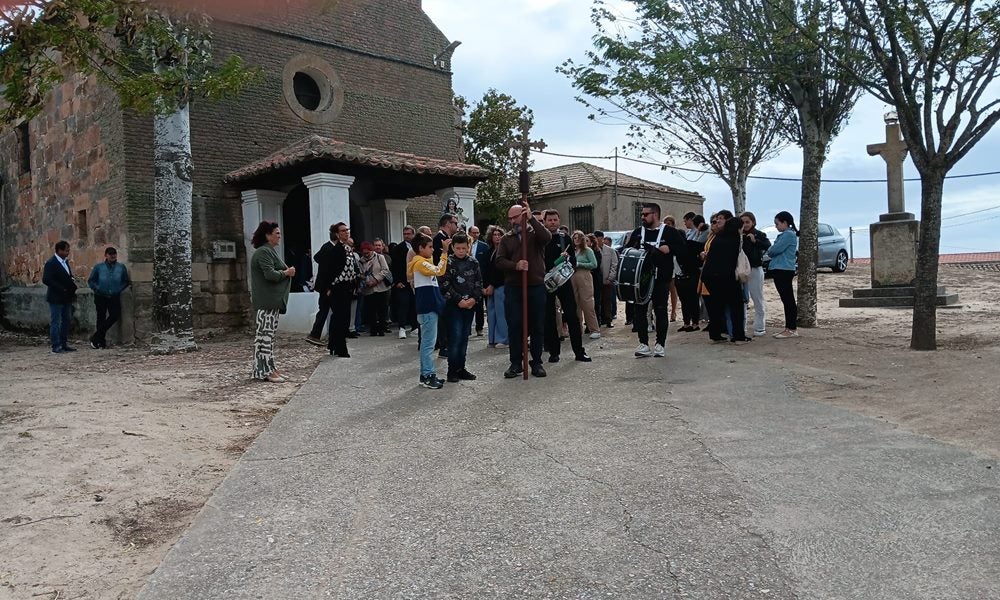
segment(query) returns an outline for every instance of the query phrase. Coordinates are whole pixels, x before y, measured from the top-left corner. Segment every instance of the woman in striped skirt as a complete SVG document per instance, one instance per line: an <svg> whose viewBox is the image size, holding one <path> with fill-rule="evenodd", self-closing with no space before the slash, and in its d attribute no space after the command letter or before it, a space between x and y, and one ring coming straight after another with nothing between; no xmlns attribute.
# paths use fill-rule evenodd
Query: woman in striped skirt
<svg viewBox="0 0 1000 600"><path fill-rule="evenodd" d="M276 383L283 383L288 380L276 369L273 356L273 343L279 315L286 311L291 281L295 274L295 268L286 266L275 250L280 241L281 233L277 223L262 221L252 236L252 246L256 249L251 259L250 274L252 305L255 315L256 329L252 375L254 379Z"/></svg>

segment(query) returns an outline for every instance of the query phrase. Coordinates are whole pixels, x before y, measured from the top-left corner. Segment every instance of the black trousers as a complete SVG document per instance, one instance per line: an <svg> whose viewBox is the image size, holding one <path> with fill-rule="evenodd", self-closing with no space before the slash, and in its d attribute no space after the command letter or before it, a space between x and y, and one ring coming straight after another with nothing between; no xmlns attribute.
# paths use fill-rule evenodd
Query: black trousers
<svg viewBox="0 0 1000 600"><path fill-rule="evenodd" d="M700 320L700 299L697 289L698 277L687 276L675 279L678 294L682 309L683 321L686 326L697 326Z"/></svg>
<svg viewBox="0 0 1000 600"><path fill-rule="evenodd" d="M603 318L603 278L600 267L591 271L593 282L595 312L599 325L605 322Z"/></svg>
<svg viewBox="0 0 1000 600"><path fill-rule="evenodd" d="M546 306L546 291L544 285L528 286L528 311L527 309L530 361L531 366L540 365L544 344L546 324L545 312ZM522 303L522 287L507 284L505 296L505 314L508 327L509 349L510 363L518 367L522 366L523 358Z"/></svg>
<svg viewBox="0 0 1000 600"><path fill-rule="evenodd" d="M121 299L120 295L108 297L102 296L95 294L94 298L97 317L97 324L96 331L92 340L95 344L101 347L107 347L106 335L112 326L119 321L121 314Z"/></svg>
<svg viewBox="0 0 1000 600"><path fill-rule="evenodd" d="M349 283L340 283L334 285L329 297L331 316L329 331L328 349L336 353L347 354L346 340L351 317L351 305L353 297L353 285Z"/></svg>
<svg viewBox="0 0 1000 600"><path fill-rule="evenodd" d="M321 291L318 302L318 310L309 336L315 339L321 339L331 308L331 296L328 295Z"/></svg>
<svg viewBox="0 0 1000 600"><path fill-rule="evenodd" d="M744 306L742 289L735 278L722 278L703 277L703 282L710 293L708 304L710 315L709 332L711 338L716 339L721 338L726 331L727 323L726 314L728 310L732 325L733 338L738 340L745 338Z"/></svg>
<svg viewBox="0 0 1000 600"><path fill-rule="evenodd" d="M656 344L665 345L669 322L667 317L669 301L670 279L657 278L654 282L651 300L655 320ZM648 304L633 304L633 322L637 331L638 340L642 344L648 345L649 341L648 330Z"/></svg>
<svg viewBox="0 0 1000 600"><path fill-rule="evenodd" d="M481 301L477 302L473 310L475 314L474 318L476 333L483 331L485 320L485 296Z"/></svg>
<svg viewBox="0 0 1000 600"><path fill-rule="evenodd" d="M384 292L376 292L366 295L364 304L365 318L370 334L375 334L384 333L387 325L385 308L388 291Z"/></svg>
<svg viewBox="0 0 1000 600"><path fill-rule="evenodd" d="M783 305L785 318L785 328L793 331L797 329L797 305L793 289L792 282L795 276L795 272L787 270L773 270L771 271L775 286Z"/></svg>
<svg viewBox="0 0 1000 600"><path fill-rule="evenodd" d="M394 308L396 322L400 326L408 325L412 328L417 327L414 293L412 289L408 283L404 283L402 288L393 287L391 291L391 301Z"/></svg>
<svg viewBox="0 0 1000 600"><path fill-rule="evenodd" d="M556 311L556 300L558 299L561 307L563 322L567 325L572 348L576 356L582 356L585 352L582 341L582 330L574 294L572 280L558 288L555 292L546 294L544 333L545 348L553 358L560 356L561 350L560 333L557 328Z"/></svg>

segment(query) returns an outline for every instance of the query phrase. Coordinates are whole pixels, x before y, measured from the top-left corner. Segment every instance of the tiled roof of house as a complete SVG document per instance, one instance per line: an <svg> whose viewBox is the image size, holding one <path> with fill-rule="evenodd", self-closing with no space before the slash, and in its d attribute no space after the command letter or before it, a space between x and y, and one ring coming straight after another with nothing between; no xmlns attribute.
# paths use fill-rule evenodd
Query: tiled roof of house
<svg viewBox="0 0 1000 600"><path fill-rule="evenodd" d="M490 172L479 166L366 147L316 135L311 135L264 158L227 174L224 178L224 183L234 183L261 175L272 171L289 167L315 160L329 160L419 174L441 175L480 179L486 179Z"/></svg>
<svg viewBox="0 0 1000 600"><path fill-rule="evenodd" d="M552 194L610 186L615 184L615 175L614 171L583 162L580 162L537 171L532 173L532 188L536 197ZM618 188L642 188L658 191L697 196L697 192L686 191L625 174L619 171L617 177Z"/></svg>

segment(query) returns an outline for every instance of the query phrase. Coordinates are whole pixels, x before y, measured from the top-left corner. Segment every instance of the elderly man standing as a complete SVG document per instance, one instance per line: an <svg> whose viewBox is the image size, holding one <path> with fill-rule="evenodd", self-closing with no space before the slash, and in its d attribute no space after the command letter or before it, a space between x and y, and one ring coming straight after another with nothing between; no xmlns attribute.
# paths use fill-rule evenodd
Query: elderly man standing
<svg viewBox="0 0 1000 600"><path fill-rule="evenodd" d="M480 229L474 225L468 229L468 234L471 241L470 249L470 253L476 260L481 265L490 258L491 250L488 244L480 239ZM478 302L474 308L475 314L475 327L477 336L482 338L485 318L484 302Z"/></svg>
<svg viewBox="0 0 1000 600"><path fill-rule="evenodd" d="M72 352L76 349L68 345L68 339L72 316L72 307L77 288L67 259L70 252L70 246L68 242L63 240L58 242L54 248L54 255L45 263L43 271L43 284L47 287L46 300L50 307L50 334L51 350L54 353Z"/></svg>
<svg viewBox="0 0 1000 600"><path fill-rule="evenodd" d="M115 323L121 318L121 294L132 284L126 266L119 262L116 248L108 247L105 251L105 260L94 267L91 272L88 282L89 287L93 290L97 321L96 331L90 339L91 347L95 349L107 348L106 334Z"/></svg>
<svg viewBox="0 0 1000 600"><path fill-rule="evenodd" d="M526 202L524 206L514 205L508 210L509 232L503 237L497 253L496 266L505 272L505 310L508 327L510 366L504 373L504 378L515 378L523 374L522 287L522 273L527 271L527 318L530 341L530 369L533 377L543 377L547 375L542 365L542 353L544 348L546 295L544 284L545 268L545 248L552 236L539 220L532 215ZM522 259L522 235L527 237L527 257ZM530 216L524 229L525 216Z"/></svg>
<svg viewBox="0 0 1000 600"><path fill-rule="evenodd" d="M617 275L619 258L617 252L606 243L602 232L598 231L594 233L598 241L599 250L595 248L595 252L599 252L598 256L599 260L602 285L600 290L595 290L595 296L599 293L601 297L601 313L597 316L604 327L613 327L612 321L613 317L613 306L617 301L614 291L614 286Z"/></svg>

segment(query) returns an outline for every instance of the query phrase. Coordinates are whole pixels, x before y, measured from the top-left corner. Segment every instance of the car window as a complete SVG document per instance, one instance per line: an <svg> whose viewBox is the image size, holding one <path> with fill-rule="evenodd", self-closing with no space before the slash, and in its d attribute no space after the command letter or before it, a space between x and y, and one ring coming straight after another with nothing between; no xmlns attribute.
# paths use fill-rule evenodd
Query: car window
<svg viewBox="0 0 1000 600"><path fill-rule="evenodd" d="M821 237L826 237L834 235L832 228L828 225L824 224L819 224L818 231L818 235Z"/></svg>

